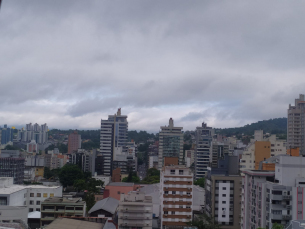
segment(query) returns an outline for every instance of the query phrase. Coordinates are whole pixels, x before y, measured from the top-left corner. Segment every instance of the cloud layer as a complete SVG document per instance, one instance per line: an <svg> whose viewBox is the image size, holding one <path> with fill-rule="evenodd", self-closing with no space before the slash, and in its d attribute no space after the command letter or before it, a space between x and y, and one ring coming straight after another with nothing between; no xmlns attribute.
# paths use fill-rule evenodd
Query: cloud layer
<svg viewBox="0 0 305 229"><path fill-rule="evenodd" d="M115 0L109 1L100 0L84 1L79 0L53 1L30 0L24 1L11 0L3 2L0 14L0 116L2 124L21 125L30 122L47 123L52 128L80 128L84 129L99 128L100 119L106 119L107 115L115 113L118 107L122 107L123 113L129 115L129 128L154 132L158 131L160 125L167 125L169 117L173 117L177 126L183 126L185 130L193 129L204 121L210 126L219 127L234 127L260 120L286 116L287 105L293 102L299 93L304 93L305 32L302 25L305 18L302 10L305 6L305 2L265 1L234 1L186 1L182 0L156 1L141 0L119 1Z"/></svg>

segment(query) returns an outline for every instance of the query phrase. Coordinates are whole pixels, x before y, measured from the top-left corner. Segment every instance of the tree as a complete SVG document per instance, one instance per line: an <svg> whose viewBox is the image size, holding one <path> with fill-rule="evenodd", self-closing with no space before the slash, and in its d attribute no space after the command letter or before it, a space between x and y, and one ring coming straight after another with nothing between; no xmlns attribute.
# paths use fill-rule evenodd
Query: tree
<svg viewBox="0 0 305 229"><path fill-rule="evenodd" d="M78 179L80 180L75 180L74 184L73 185L74 188L79 192L83 190L86 190L87 189L87 185L84 179Z"/></svg>
<svg viewBox="0 0 305 229"><path fill-rule="evenodd" d="M194 183L194 184L199 186L203 188L204 188L205 182L205 178L204 177L197 179Z"/></svg>
<svg viewBox="0 0 305 229"><path fill-rule="evenodd" d="M44 178L49 179L53 176L53 174L49 168L48 167L44 167Z"/></svg>
<svg viewBox="0 0 305 229"><path fill-rule="evenodd" d="M275 222L272 226L272 229L284 229L284 226L280 224L276 223Z"/></svg>
<svg viewBox="0 0 305 229"><path fill-rule="evenodd" d="M63 186L63 187L72 186L76 180L82 179L83 177L83 173L80 168L76 165L72 164L65 164L67 165L63 166L58 175L60 181Z"/></svg>
<svg viewBox="0 0 305 229"><path fill-rule="evenodd" d="M205 214L204 214L202 215L201 215L196 219L187 223L187 225L194 226L195 226L199 229L220 229L221 227L221 226L216 220L211 217L210 217Z"/></svg>
<svg viewBox="0 0 305 229"><path fill-rule="evenodd" d="M143 179L142 183L149 184L159 183L160 181L160 171L154 168L149 168L147 172L147 176Z"/></svg>
<svg viewBox="0 0 305 229"><path fill-rule="evenodd" d="M88 192L87 191L85 198L86 204L86 208L88 212L94 205L96 201L95 202L95 197L94 193Z"/></svg>

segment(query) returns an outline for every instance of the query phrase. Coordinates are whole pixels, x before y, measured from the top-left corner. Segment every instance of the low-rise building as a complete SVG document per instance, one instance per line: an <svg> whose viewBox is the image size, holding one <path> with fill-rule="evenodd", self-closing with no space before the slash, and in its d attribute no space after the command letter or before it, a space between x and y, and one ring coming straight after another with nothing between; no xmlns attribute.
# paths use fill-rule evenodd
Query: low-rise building
<svg viewBox="0 0 305 229"><path fill-rule="evenodd" d="M108 217L112 218L114 215L116 211L119 204L119 202L118 200L111 197L109 197L95 203L95 204L88 212L88 213L90 217Z"/></svg>
<svg viewBox="0 0 305 229"><path fill-rule="evenodd" d="M86 202L81 200L83 199L81 198L70 198L54 197L50 197L41 203L41 227L44 227L48 225L54 220L59 217L67 216L72 217L72 216L77 217L84 217L86 212Z"/></svg>
<svg viewBox="0 0 305 229"><path fill-rule="evenodd" d="M136 191L132 191L127 194L121 194L121 198L119 203L118 214L118 223L119 229L131 229L135 228L150 229L152 228L152 214L153 210L152 199L150 196L145 196L145 194Z"/></svg>
<svg viewBox="0 0 305 229"><path fill-rule="evenodd" d="M41 202L49 197L58 196L62 196L62 186L54 186L52 187L40 185L27 185L29 186L21 185L13 185L13 178L4 178L0 178L0 205L13 206L27 206L30 212L37 211L41 211Z"/></svg>

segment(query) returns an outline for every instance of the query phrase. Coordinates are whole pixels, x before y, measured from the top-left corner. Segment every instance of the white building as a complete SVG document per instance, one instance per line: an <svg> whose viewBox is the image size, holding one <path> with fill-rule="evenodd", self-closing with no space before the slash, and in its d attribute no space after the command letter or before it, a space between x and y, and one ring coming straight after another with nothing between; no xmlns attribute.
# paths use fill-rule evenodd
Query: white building
<svg viewBox="0 0 305 229"><path fill-rule="evenodd" d="M158 169L158 156L149 156L149 161L148 166L149 170L150 168L154 168Z"/></svg>
<svg viewBox="0 0 305 229"><path fill-rule="evenodd" d="M152 227L152 214L153 210L152 203L152 196L145 196L145 194L140 192L134 191L127 194L121 194L118 210L118 223L119 229L130 229L134 228L151 229Z"/></svg>
<svg viewBox="0 0 305 229"><path fill-rule="evenodd" d="M196 151L192 150L185 150L185 154L184 159L185 157L185 163L186 167L190 167L194 162L194 152Z"/></svg>
<svg viewBox="0 0 305 229"><path fill-rule="evenodd" d="M16 221L22 220L25 225L27 225L28 215L28 207L26 206L0 206L0 223L12 223ZM8 227L3 227L3 229L8 229ZM1 225L0 227L1 229Z"/></svg>
<svg viewBox="0 0 305 229"><path fill-rule="evenodd" d="M170 228L173 226L186 226L186 223L192 220L193 202L193 174L190 169L182 165L173 165L169 166L164 166L161 172L160 179L160 186L161 208L160 212L161 222L161 229Z"/></svg>
<svg viewBox="0 0 305 229"><path fill-rule="evenodd" d="M111 182L111 177L110 176L98 175L95 173L95 175L91 177L97 180L100 180L104 182L103 186L105 187L107 185Z"/></svg>
<svg viewBox="0 0 305 229"><path fill-rule="evenodd" d="M21 185L13 185L13 178L7 177L0 177L0 205L15 206L26 206L29 208L29 212L36 211L40 211L40 206L41 202L50 197L62 197L62 186L55 186L51 187L40 185L31 185L27 186Z"/></svg>

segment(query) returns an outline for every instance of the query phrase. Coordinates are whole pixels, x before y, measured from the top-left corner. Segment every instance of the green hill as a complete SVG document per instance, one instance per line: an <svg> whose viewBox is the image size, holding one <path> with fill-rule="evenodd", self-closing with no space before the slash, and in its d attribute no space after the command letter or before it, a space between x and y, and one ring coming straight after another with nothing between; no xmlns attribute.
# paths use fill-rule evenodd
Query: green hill
<svg viewBox="0 0 305 229"><path fill-rule="evenodd" d="M244 125L246 126L233 128L216 129L216 133L222 134L228 136L237 135L235 136L247 135L251 136L254 135L254 131L257 130L263 130L265 134L266 133L275 134L282 138L286 138L287 130L287 118L274 118L276 119L271 119L267 120L259 121L255 123Z"/></svg>

